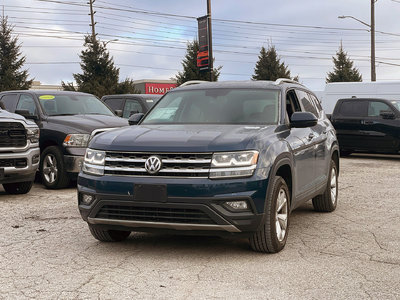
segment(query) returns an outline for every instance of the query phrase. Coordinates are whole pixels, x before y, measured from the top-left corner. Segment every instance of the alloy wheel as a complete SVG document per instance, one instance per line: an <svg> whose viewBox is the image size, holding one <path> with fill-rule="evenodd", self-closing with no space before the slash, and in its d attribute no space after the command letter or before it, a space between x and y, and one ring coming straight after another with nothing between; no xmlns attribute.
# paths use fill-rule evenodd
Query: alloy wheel
<svg viewBox="0 0 400 300"><path fill-rule="evenodd" d="M286 191L282 188L279 191L277 199L276 212L275 217L276 229L276 233L278 241L281 242L284 240L286 234L288 222L288 199Z"/></svg>
<svg viewBox="0 0 400 300"><path fill-rule="evenodd" d="M52 154L47 154L44 159L43 166L43 174L46 181L51 184L55 182L57 178L58 174L57 163L56 157Z"/></svg>

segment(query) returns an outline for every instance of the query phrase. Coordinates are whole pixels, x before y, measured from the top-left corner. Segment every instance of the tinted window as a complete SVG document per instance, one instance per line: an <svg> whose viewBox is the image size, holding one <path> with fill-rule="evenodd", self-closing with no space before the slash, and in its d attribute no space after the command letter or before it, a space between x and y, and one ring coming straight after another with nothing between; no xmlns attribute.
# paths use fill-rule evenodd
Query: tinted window
<svg viewBox="0 0 400 300"><path fill-rule="evenodd" d="M16 110L24 110L29 111L30 115L37 115L36 106L35 102L32 96L26 94L22 94L19 99L18 104L16 108Z"/></svg>
<svg viewBox="0 0 400 300"><path fill-rule="evenodd" d="M286 96L286 109L289 119L290 120L293 113L296 112L300 112L301 110L301 108L299 104L295 93L294 90L289 90Z"/></svg>
<svg viewBox="0 0 400 300"><path fill-rule="evenodd" d="M95 97L91 95L71 94L57 94L53 95L49 94L38 95L39 101L43 108L45 112L49 115L72 115L89 114L110 115L114 115L110 110L105 104Z"/></svg>
<svg viewBox="0 0 400 300"><path fill-rule="evenodd" d="M400 100L392 100L391 102L395 107L396 109L400 111Z"/></svg>
<svg viewBox="0 0 400 300"><path fill-rule="evenodd" d="M1 103L2 102L6 110L11 111L9 112L14 112L16 107L17 102L18 94L6 94L8 95L4 95L1 99Z"/></svg>
<svg viewBox="0 0 400 300"><path fill-rule="evenodd" d="M121 110L123 109L123 105L124 99L120 98L110 98L103 101L111 108L111 109L115 111L116 110Z"/></svg>
<svg viewBox="0 0 400 300"><path fill-rule="evenodd" d="M315 107L317 108L318 112L322 111L322 107L320 102L317 97L312 94L309 94L309 98L311 99L314 104Z"/></svg>
<svg viewBox="0 0 400 300"><path fill-rule="evenodd" d="M374 101L370 101L368 107L368 116L373 117L380 116L380 113L383 111L392 111L392 109L386 104L382 102Z"/></svg>
<svg viewBox="0 0 400 300"><path fill-rule="evenodd" d="M163 123L180 124L248 124L276 124L278 121L278 116L279 90L251 89L224 89L220 89L179 91L171 92L163 97L161 101L147 116L142 124L159 124Z"/></svg>
<svg viewBox="0 0 400 300"><path fill-rule="evenodd" d="M313 113L317 118L319 114L316 108L309 97L308 93L304 92L305 91L296 90L296 93L300 102L302 106L304 111Z"/></svg>
<svg viewBox="0 0 400 300"><path fill-rule="evenodd" d="M367 115L367 106L365 101L349 100L351 101L345 101L341 103L339 114L343 116L354 117L363 117Z"/></svg>
<svg viewBox="0 0 400 300"><path fill-rule="evenodd" d="M138 113L142 113L143 111L143 109L140 103L136 100L126 100L125 107L124 106L123 116L124 118L128 118L133 114Z"/></svg>

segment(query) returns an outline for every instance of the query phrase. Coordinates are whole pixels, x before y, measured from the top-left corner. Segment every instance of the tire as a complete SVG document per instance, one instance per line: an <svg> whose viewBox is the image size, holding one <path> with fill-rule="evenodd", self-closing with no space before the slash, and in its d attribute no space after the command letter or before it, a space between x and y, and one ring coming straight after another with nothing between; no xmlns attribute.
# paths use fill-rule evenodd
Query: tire
<svg viewBox="0 0 400 300"><path fill-rule="evenodd" d="M285 246L288 234L289 224L289 213L290 193L287 185L284 179L280 176L276 176L271 183L272 183L272 188L270 194L266 198L265 221L261 228L251 236L249 240L251 247L254 251L266 253L276 253L282 250ZM280 209L277 205L281 202Z"/></svg>
<svg viewBox="0 0 400 300"><path fill-rule="evenodd" d="M319 195L312 199L313 206L316 211L323 212L331 212L335 210L337 206L338 192L338 175L337 166L335 161L331 160L328 180L326 188L323 194Z"/></svg>
<svg viewBox="0 0 400 300"><path fill-rule="evenodd" d="M40 174L42 182L46 188L51 189L58 189L67 187L70 183L70 179L68 175L65 170L63 155L60 149L56 146L50 146L45 149L41 155L40 166Z"/></svg>
<svg viewBox="0 0 400 300"><path fill-rule="evenodd" d="M124 240L128 238L131 232L130 231L110 230L105 230L97 228L90 224L88 224L91 233L94 238L100 241L105 242L119 242Z"/></svg>
<svg viewBox="0 0 400 300"><path fill-rule="evenodd" d="M13 183L3 184L3 187L5 191L9 194L25 194L29 192L30 191L33 184L33 181L29 181L27 182L23 182Z"/></svg>

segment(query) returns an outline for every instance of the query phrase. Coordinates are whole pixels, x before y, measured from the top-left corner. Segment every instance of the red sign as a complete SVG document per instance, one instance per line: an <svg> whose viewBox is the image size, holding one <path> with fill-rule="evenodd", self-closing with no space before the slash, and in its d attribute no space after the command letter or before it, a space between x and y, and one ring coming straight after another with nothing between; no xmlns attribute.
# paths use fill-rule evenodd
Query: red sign
<svg viewBox="0 0 400 300"><path fill-rule="evenodd" d="M146 83L145 86L145 93L148 94L163 94L176 87L176 84L166 83Z"/></svg>

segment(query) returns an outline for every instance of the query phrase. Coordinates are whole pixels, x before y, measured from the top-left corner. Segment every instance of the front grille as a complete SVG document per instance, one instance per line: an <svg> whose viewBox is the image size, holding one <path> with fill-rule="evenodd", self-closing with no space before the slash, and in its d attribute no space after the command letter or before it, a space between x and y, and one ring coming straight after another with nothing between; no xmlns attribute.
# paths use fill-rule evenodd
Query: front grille
<svg viewBox="0 0 400 300"><path fill-rule="evenodd" d="M207 214L200 210L196 209L171 208L167 207L147 207L133 206L111 205L104 205L99 211L96 216L96 218L116 220L141 221L152 222L174 223L189 224L216 224Z"/></svg>
<svg viewBox="0 0 400 300"><path fill-rule="evenodd" d="M0 148L23 147L26 145L27 141L26 132L25 128L22 123L14 122L0 122Z"/></svg>
<svg viewBox="0 0 400 300"><path fill-rule="evenodd" d="M23 168L27 166L27 162L26 158L19 158L15 159L0 159L0 167L4 168L7 167L12 167Z"/></svg>
<svg viewBox="0 0 400 300"><path fill-rule="evenodd" d="M211 163L212 155L211 153L140 153L115 152L107 152L105 162L105 175L119 175L142 176L157 176L180 177L208 177ZM151 174L146 171L145 166L146 160L151 156L156 156L160 158L162 162L162 166L160 170L157 174Z"/></svg>

